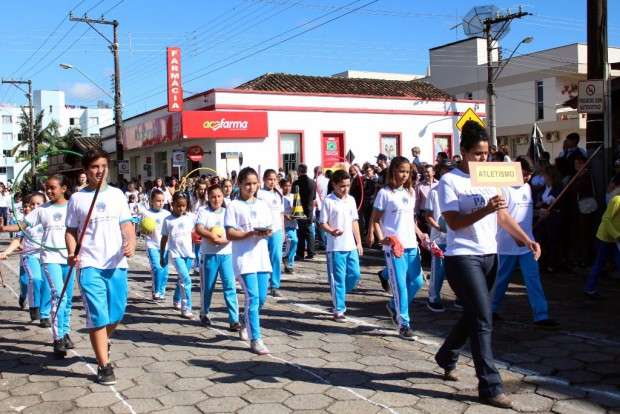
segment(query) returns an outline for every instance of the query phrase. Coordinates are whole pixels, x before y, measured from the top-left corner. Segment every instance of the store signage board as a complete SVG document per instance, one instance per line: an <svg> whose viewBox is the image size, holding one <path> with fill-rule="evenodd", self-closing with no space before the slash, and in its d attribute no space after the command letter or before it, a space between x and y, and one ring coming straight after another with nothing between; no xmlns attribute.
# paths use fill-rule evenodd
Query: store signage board
<svg viewBox="0 0 620 414"><path fill-rule="evenodd" d="M173 150L172 155L172 163L173 167L180 167L184 165L185 161L185 152L182 150Z"/></svg>
<svg viewBox="0 0 620 414"><path fill-rule="evenodd" d="M476 122L482 126L485 127L485 123L484 122L475 112L472 108L468 108L459 119L456 123L456 126L458 129L460 131L466 122L472 120Z"/></svg>
<svg viewBox="0 0 620 414"><path fill-rule="evenodd" d="M121 174L130 174L130 168L129 161L127 160L119 160L118 163L118 172Z"/></svg>
<svg viewBox="0 0 620 414"><path fill-rule="evenodd" d="M578 94L578 113L584 113L599 114L604 112L604 80L586 80L584 81L579 81Z"/></svg>
<svg viewBox="0 0 620 414"><path fill-rule="evenodd" d="M514 186L520 186L524 184L521 164L517 162L469 162L469 168L471 183L471 187L494 187L498 188Z"/></svg>
<svg viewBox="0 0 620 414"><path fill-rule="evenodd" d="M233 139L246 138L260 139L265 138L268 134L267 112L217 111L183 111L182 115L183 137L187 139L214 138L229 138Z"/></svg>
<svg viewBox="0 0 620 414"><path fill-rule="evenodd" d="M181 74L181 50L177 47L167 47L167 76L168 98L168 112L181 112L183 109L183 92Z"/></svg>

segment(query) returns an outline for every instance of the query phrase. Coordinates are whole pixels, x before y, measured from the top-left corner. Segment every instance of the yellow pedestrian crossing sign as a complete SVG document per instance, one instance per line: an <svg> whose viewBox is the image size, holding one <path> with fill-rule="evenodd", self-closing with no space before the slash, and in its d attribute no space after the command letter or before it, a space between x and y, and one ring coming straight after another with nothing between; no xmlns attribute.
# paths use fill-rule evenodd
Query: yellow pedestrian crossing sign
<svg viewBox="0 0 620 414"><path fill-rule="evenodd" d="M473 109L469 108L468 108L458 120L456 123L456 126L460 132L460 129L461 131L463 126L467 121L472 120L478 123L485 128L485 124L479 116L475 113Z"/></svg>

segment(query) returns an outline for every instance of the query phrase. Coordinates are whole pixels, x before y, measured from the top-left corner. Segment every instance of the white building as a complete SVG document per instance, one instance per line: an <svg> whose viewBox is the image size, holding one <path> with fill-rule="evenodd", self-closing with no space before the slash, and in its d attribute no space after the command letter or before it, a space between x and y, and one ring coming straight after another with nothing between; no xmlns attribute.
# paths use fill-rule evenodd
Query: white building
<svg viewBox="0 0 620 414"><path fill-rule="evenodd" d="M303 162L311 168L315 166L328 167L342 160L350 150L354 155L354 162L361 164L366 161L375 162L378 154L411 156L410 148L420 146L422 161L432 162L437 151L453 152L459 145L455 121L469 107L484 117L484 104L478 101L456 100L444 92L424 82L306 76L282 74L267 74L232 89L214 89L185 99L183 113L168 113L166 105L124 120L124 159L130 161L130 176L150 180L162 176L179 175L199 166L214 168L221 176L248 165L260 170L282 167L288 170ZM181 166L172 168L173 150L205 154L196 162L180 154ZM110 152L114 152L114 126L102 128L103 147ZM238 154L242 154L242 166L239 160Z"/></svg>
<svg viewBox="0 0 620 414"><path fill-rule="evenodd" d="M43 119L42 126L45 127L53 120L59 123L60 129L60 134L65 134L71 129L80 129L82 136L99 136L101 127L111 124L113 120L113 110L105 107L94 108L83 106L66 105L65 100L65 95L63 91L35 90L33 94L33 107L35 117L43 110ZM0 182L6 182L15 178L26 163L22 162L16 162L16 157L11 157L11 151L19 142L20 125L22 114L22 107L12 104L0 104L0 121L2 156L0 160ZM24 146L24 152L30 147ZM28 106L23 108L28 112Z"/></svg>
<svg viewBox="0 0 620 414"><path fill-rule="evenodd" d="M576 110L565 103L578 95L578 81L587 78L587 44L572 44L514 57L500 74L496 82L497 108L496 107L498 143L507 143L513 154L526 154L529 136L533 123L537 122L545 137L543 144L553 157L561 151L564 138L571 132L578 132L585 143L586 114L578 114ZM430 82L435 86L442 89L458 98L467 98L486 100L487 68L486 40L482 38L470 38L430 49ZM609 48L609 62L620 61L620 48ZM497 48L491 60L497 63ZM612 71L612 76L618 75L620 71Z"/></svg>

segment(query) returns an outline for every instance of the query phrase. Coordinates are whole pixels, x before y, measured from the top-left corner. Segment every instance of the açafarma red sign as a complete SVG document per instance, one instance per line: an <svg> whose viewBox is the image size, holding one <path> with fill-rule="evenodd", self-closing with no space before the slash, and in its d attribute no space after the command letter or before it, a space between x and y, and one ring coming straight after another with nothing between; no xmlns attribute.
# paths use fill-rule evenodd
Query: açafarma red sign
<svg viewBox="0 0 620 414"><path fill-rule="evenodd" d="M183 111L182 118L183 137L187 139L198 138L265 138L268 134L267 112L201 111Z"/></svg>

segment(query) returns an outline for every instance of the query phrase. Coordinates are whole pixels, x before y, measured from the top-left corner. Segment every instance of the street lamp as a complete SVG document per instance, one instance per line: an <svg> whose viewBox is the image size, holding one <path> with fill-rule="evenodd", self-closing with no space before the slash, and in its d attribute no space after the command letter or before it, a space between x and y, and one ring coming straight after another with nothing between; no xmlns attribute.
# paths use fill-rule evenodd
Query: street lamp
<svg viewBox="0 0 620 414"><path fill-rule="evenodd" d="M59 63L59 67L66 70L73 69L74 69L78 72L95 86L107 96L112 99L114 99L114 96L113 96L82 71L76 66L71 64L63 63Z"/></svg>
<svg viewBox="0 0 620 414"><path fill-rule="evenodd" d="M522 44L529 44L533 42L535 40L532 36L528 36L524 38L523 38L512 51L508 58L504 60L500 61L500 65L498 67L499 70L495 73L494 80L496 80L507 65L510 61L516 52Z"/></svg>

